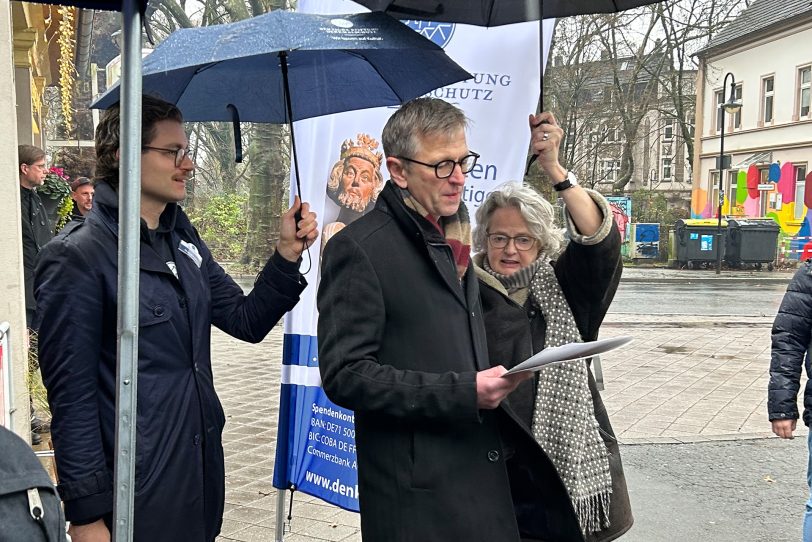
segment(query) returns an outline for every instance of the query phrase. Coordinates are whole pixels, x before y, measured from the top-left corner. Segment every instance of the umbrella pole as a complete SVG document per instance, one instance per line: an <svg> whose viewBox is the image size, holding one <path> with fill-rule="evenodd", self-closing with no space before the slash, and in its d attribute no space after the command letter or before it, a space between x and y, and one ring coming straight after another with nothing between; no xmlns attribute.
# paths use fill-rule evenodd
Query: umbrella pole
<svg viewBox="0 0 812 542"><path fill-rule="evenodd" d="M293 157L295 181L297 194L303 200L301 188L297 153L296 148L290 92L288 74L287 51L280 51L279 54L283 82L286 111L290 133L292 158ZM297 224L301 218L301 210L298 210L295 216Z"/></svg>
<svg viewBox="0 0 812 542"><path fill-rule="evenodd" d="M544 29L543 0L539 1L539 46L540 60L539 101L539 110L544 112L544 103L543 99L544 93L544 70L545 66L544 49Z"/></svg>

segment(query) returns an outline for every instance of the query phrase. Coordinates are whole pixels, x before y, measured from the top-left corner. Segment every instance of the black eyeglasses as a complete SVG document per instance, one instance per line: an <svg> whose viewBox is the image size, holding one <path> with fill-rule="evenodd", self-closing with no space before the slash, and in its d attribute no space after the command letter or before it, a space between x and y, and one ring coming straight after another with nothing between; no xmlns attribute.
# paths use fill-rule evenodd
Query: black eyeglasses
<svg viewBox="0 0 812 542"><path fill-rule="evenodd" d="M161 148L149 146L142 146L142 150L151 150L164 153L164 154L174 156L174 163L175 167L180 167L185 157L190 157L191 152L191 148L179 148L175 149L167 148Z"/></svg>
<svg viewBox="0 0 812 542"><path fill-rule="evenodd" d="M459 165L461 172L465 175L474 168L480 155L474 152L472 152L458 161L450 160L444 160L434 164L430 164L402 156L392 156L396 158L428 167L433 168L437 177L441 179L449 178L453 173L456 166Z"/></svg>
<svg viewBox="0 0 812 542"><path fill-rule="evenodd" d="M488 234L487 238L491 247L497 249L502 249L506 247L511 240L512 240L516 249L520 251L526 251L531 249L536 244L536 240L534 238L527 236L520 236L512 237L501 234Z"/></svg>

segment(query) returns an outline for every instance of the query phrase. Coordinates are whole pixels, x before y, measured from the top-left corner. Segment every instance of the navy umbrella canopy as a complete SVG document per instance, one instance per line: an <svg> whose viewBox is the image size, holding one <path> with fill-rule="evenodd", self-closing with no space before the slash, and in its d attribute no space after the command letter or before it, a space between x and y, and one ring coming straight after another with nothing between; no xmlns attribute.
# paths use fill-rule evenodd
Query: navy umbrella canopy
<svg viewBox="0 0 812 542"><path fill-rule="evenodd" d="M662 0L480 0L476 1L468 0L353 0L373 11L384 11L399 19L410 19L467 24L482 26L496 26L538 20L545 18L559 18L577 15L618 12L661 1Z"/></svg>
<svg viewBox="0 0 812 542"><path fill-rule="evenodd" d="M397 105L440 87L470 78L470 74L453 62L439 47L396 20L382 13L369 13L339 16L316 15L277 10L235 23L175 31L144 59L142 91L176 104L187 121L229 121L234 119L228 105L236 106L241 121L281 123L334 113L378 106ZM106 109L118 100L119 87L113 87L92 106ZM289 81L291 115L286 111L284 71Z"/></svg>

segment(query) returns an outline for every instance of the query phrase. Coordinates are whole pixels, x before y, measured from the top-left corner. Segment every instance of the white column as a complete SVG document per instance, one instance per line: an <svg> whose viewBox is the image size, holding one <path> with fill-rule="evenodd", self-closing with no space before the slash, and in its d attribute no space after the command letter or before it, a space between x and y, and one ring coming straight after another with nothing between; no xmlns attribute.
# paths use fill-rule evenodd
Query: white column
<svg viewBox="0 0 812 542"><path fill-rule="evenodd" d="M0 147L6 151L0 154L0 203L0 255L3 271L0 276L0 320L9 322L11 326L12 376L13 395L12 400L12 429L30 442L29 401L25 377L27 358L27 346L25 318L21 232L20 197L17 169L17 119L14 77L14 69L10 6L8 1L0 1L0 118L5 119L4 129L0 131ZM30 109L30 101L23 106Z"/></svg>

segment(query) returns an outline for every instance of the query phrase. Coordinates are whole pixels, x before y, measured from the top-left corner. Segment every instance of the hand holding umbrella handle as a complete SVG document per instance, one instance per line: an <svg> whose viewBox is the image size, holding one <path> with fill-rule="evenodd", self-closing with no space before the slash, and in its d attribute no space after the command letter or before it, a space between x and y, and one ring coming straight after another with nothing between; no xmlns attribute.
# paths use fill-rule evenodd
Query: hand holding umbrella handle
<svg viewBox="0 0 812 542"><path fill-rule="evenodd" d="M538 158L538 154L533 154L528 161L524 175L525 177L529 174L529 170L531 166ZM549 121L543 120L538 123L532 125L532 129L540 126L543 124L549 124Z"/></svg>

